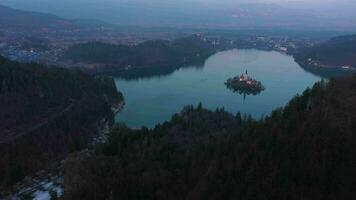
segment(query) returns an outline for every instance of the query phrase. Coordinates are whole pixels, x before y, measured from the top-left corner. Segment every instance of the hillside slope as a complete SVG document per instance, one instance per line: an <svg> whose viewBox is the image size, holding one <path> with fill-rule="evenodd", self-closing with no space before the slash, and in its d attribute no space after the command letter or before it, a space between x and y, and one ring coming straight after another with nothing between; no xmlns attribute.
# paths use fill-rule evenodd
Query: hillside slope
<svg viewBox="0 0 356 200"><path fill-rule="evenodd" d="M312 67L316 67L327 68L347 66L352 67L356 69L356 35L348 35L346 36L342 36L333 38L326 42L316 46L310 48L304 49L300 49L298 53L295 57L297 61L305 65Z"/></svg>
<svg viewBox="0 0 356 200"><path fill-rule="evenodd" d="M123 102L123 97L117 90L113 80L105 77L93 77L78 71L71 71L59 68L49 68L36 64L22 64L0 57L0 173L0 191L16 182L26 175L43 168L55 160L64 158L71 151L85 147L88 141L96 134L99 127L104 122L111 123L113 119L113 109Z"/></svg>

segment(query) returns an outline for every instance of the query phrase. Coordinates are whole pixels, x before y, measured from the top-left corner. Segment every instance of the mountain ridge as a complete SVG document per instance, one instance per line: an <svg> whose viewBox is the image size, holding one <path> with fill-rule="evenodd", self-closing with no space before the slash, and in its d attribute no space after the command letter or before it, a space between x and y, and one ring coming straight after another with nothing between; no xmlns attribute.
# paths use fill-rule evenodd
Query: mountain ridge
<svg viewBox="0 0 356 200"><path fill-rule="evenodd" d="M232 4L228 6L208 6L204 3L192 2L167 2L169 3L157 2L148 4L145 2L129 1L106 4L94 1L90 3L76 2L58 3L48 2L42 2L49 8L50 12L62 17L74 19L77 18L91 18L95 17L109 23L118 25L160 27L178 27L187 28L191 27L198 28L228 28L241 29L252 28L257 29L261 28L265 29L276 28L280 28L302 30L306 28L311 30L318 29L327 29L331 27L336 30L350 28L350 23L346 26L339 26L339 22L335 20L327 20L322 17L319 17L313 12L307 10L294 8L277 4L267 3L248 3ZM23 4L9 3L6 4L30 10L43 11L41 8L28 4L21 6ZM189 24L185 19L190 18ZM103 8L97 11L96 7Z"/></svg>
<svg viewBox="0 0 356 200"><path fill-rule="evenodd" d="M35 29L51 29L70 28L74 28L75 26L74 24L67 20L62 19L55 15L36 12L26 11L19 10L0 5L0 23L2 29L6 28L23 29L23 30L30 29L28 30Z"/></svg>
<svg viewBox="0 0 356 200"><path fill-rule="evenodd" d="M51 30L58 30L60 31L67 30L65 31L85 28L89 28L106 27L115 28L115 25L110 24L97 19L67 19L59 17L58 15L47 13L32 11L27 11L13 8L5 6L0 4L0 23L1 25L0 29L18 30L25 32L28 31L36 31L40 30L44 31Z"/></svg>

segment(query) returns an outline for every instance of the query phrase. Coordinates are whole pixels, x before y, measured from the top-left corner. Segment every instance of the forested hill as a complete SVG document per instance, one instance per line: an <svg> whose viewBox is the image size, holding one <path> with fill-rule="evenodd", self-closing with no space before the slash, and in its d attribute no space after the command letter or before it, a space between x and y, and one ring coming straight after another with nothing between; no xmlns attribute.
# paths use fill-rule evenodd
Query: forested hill
<svg viewBox="0 0 356 200"><path fill-rule="evenodd" d="M98 42L93 42L82 44L78 44L74 45L67 50L64 57L74 62L80 62L82 63L97 64L101 66L96 70L111 71L121 70L130 67L151 67L174 66L190 65L202 62L208 57L217 51L216 50L211 42L206 40L205 38L199 35L195 35L190 37L174 40L176 41L162 41L164 40L148 41L135 46L107 44Z"/></svg>
<svg viewBox="0 0 356 200"><path fill-rule="evenodd" d="M233 115L221 109L214 111L205 110L200 104L197 108L189 106L180 113L172 117L171 121L158 126L153 130L131 130L120 125L112 132L109 143L97 146L91 154L76 154L66 161L64 199L247 199L289 199L293 200L356 199L356 167L356 76L318 83L311 89L307 89L304 93L293 98L285 108L278 109L262 120L257 121L247 116Z"/></svg>
<svg viewBox="0 0 356 200"><path fill-rule="evenodd" d="M97 132L100 121L104 119L110 123L113 118L112 107L118 106L123 100L122 93L118 93L114 82L111 78L101 77L96 78L78 71L71 71L60 68L49 68L36 64L22 64L0 57L0 173L0 191L4 191L4 187L11 185L25 176L47 166L51 161L62 158L68 153L74 150L83 148L90 139Z"/></svg>
<svg viewBox="0 0 356 200"><path fill-rule="evenodd" d="M326 68L331 67L337 67L348 66L356 68L356 35L349 35L343 36L333 38L326 42L311 48L301 49L299 51L295 56L296 60L303 65L309 67L322 67Z"/></svg>

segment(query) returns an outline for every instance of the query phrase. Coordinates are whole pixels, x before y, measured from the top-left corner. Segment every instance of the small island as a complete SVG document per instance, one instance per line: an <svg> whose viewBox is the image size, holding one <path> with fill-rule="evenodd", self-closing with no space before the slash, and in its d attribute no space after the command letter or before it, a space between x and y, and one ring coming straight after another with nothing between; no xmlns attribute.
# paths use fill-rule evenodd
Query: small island
<svg viewBox="0 0 356 200"><path fill-rule="evenodd" d="M239 76L234 77L229 79L225 82L225 85L230 89L241 94L248 95L253 94L251 95L256 95L258 94L265 89L261 82L256 80L249 76L248 75L247 70L246 73Z"/></svg>

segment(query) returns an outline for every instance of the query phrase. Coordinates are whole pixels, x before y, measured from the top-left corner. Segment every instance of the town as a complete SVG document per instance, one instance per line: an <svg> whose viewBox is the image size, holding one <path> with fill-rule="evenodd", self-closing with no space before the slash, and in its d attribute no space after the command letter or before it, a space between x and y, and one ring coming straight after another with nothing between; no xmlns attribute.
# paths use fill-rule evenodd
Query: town
<svg viewBox="0 0 356 200"><path fill-rule="evenodd" d="M81 44L95 41L110 44L118 44L130 46L138 45L149 40L163 40L172 41L178 38L188 36L193 34L193 32L188 32L180 34L175 34L168 32L146 32L132 33L129 31L120 31L114 28L77 29L68 31L64 33L60 31L52 31L45 34L41 30L30 32L24 32L20 30L6 30L0 28L0 54L13 60L21 62L31 62L42 63L48 65L58 65L69 68L71 67L90 68L90 65L82 63L74 63L64 58L64 55L67 49L76 44ZM277 51L286 54L292 54L299 48L314 46L322 41L322 39L311 38L278 36L246 35L241 35L230 37L223 34L207 34L196 34L202 39L211 43L216 49L221 50L232 49L236 48L243 49L254 49L272 51Z"/></svg>

